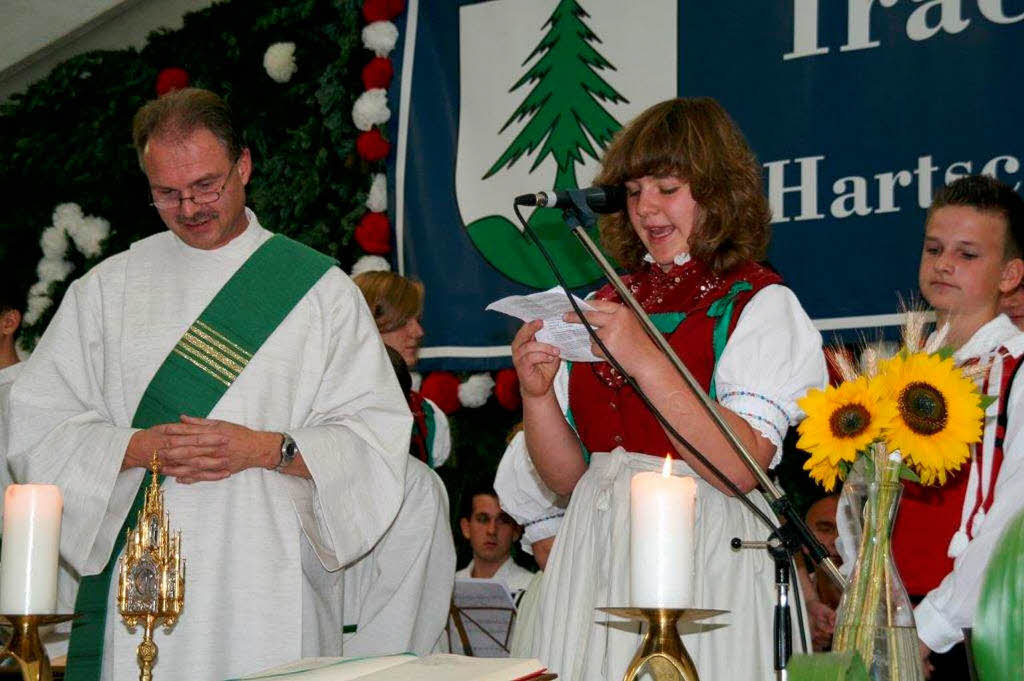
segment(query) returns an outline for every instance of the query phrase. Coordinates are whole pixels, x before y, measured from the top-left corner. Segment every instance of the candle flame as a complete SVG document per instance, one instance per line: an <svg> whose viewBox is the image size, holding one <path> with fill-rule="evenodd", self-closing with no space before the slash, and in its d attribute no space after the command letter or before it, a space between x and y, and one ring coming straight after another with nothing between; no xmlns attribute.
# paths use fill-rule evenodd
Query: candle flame
<svg viewBox="0 0 1024 681"><path fill-rule="evenodd" d="M666 478L671 477L671 471L672 461L670 455L666 455L665 460L662 471L662 475Z"/></svg>

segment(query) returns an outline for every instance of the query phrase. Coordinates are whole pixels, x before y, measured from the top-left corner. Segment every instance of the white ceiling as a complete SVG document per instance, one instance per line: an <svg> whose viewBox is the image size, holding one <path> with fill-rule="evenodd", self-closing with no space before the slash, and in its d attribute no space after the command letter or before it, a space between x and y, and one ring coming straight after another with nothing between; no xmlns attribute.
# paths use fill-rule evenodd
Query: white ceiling
<svg viewBox="0 0 1024 681"><path fill-rule="evenodd" d="M43 77L57 64L77 54L94 49L117 49L131 46L142 47L148 33L159 27L178 28L184 14L213 4L211 0L0 0L0 99L24 90L33 82Z"/></svg>
<svg viewBox="0 0 1024 681"><path fill-rule="evenodd" d="M123 4L123 0L0 0L0 67L2 71L19 62L42 48L119 5Z"/></svg>

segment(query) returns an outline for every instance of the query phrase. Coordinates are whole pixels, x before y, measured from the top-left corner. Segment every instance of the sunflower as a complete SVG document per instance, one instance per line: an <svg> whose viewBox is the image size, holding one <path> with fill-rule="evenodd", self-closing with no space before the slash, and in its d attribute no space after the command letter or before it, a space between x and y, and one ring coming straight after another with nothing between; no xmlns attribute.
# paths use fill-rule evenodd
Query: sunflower
<svg viewBox="0 0 1024 681"><path fill-rule="evenodd" d="M917 471L923 484L945 483L948 472L957 471L970 455L969 445L981 439L984 410L981 405L981 398L973 382L966 378L950 357L919 353L894 357L881 363L879 380L888 397L895 404L896 415L885 435L890 450L899 450L905 462Z"/></svg>
<svg viewBox="0 0 1024 681"><path fill-rule="evenodd" d="M803 467L830 492L833 488L840 473L840 462L853 463L858 453L880 438L883 430L894 417L892 405L884 399L875 382L861 377L824 390L813 389L796 403L808 416L798 425L799 439L796 445L811 455Z"/></svg>

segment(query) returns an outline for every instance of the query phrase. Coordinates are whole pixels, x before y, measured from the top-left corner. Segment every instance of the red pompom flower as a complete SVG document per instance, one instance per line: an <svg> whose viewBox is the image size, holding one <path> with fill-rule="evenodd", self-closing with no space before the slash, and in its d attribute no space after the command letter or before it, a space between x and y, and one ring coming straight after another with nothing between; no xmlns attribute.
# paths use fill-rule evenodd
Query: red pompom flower
<svg viewBox="0 0 1024 681"><path fill-rule="evenodd" d="M494 395L500 405L507 410L513 411L519 408L522 402L519 387L519 378L514 368L507 368L498 371L495 376Z"/></svg>
<svg viewBox="0 0 1024 681"><path fill-rule="evenodd" d="M383 136L378 128L374 128L370 130L360 133L356 140L356 149L359 156L365 160L370 162L374 162L382 160L386 158L390 151L390 144Z"/></svg>
<svg viewBox="0 0 1024 681"><path fill-rule="evenodd" d="M378 88L387 88L394 74L394 69L391 60L386 57L375 57L366 64L362 71L362 81L365 89L368 90Z"/></svg>
<svg viewBox="0 0 1024 681"><path fill-rule="evenodd" d="M458 393L460 382L455 374L443 371L429 373L423 380L420 393L434 402L447 414L451 414L460 408Z"/></svg>
<svg viewBox="0 0 1024 681"><path fill-rule="evenodd" d="M367 23L390 20L397 16L405 10L405 0L365 0L362 11L365 19Z"/></svg>
<svg viewBox="0 0 1024 681"><path fill-rule="evenodd" d="M161 96L169 92L186 88L189 84L189 78L188 74L184 69L177 67L169 67L161 70L158 74L156 79L155 88L157 95Z"/></svg>
<svg viewBox="0 0 1024 681"><path fill-rule="evenodd" d="M380 255L389 253L391 249L390 234L390 225L386 214L381 212L368 212L361 218L354 231L354 237L359 246L367 253Z"/></svg>

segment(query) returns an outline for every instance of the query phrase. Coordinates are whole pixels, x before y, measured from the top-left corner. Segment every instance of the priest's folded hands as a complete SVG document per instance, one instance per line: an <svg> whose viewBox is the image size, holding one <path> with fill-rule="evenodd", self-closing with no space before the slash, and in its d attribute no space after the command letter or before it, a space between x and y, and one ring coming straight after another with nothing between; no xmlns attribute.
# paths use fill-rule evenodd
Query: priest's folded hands
<svg viewBox="0 0 1024 681"><path fill-rule="evenodd" d="M275 469L281 459L283 435L279 432L254 430L231 422L182 415L179 422L161 424L136 432L129 442L122 465L122 470L137 467L148 468L155 451L163 474L174 478L180 483L221 480L248 468ZM309 478L310 474L299 453L293 462L280 472Z"/></svg>

